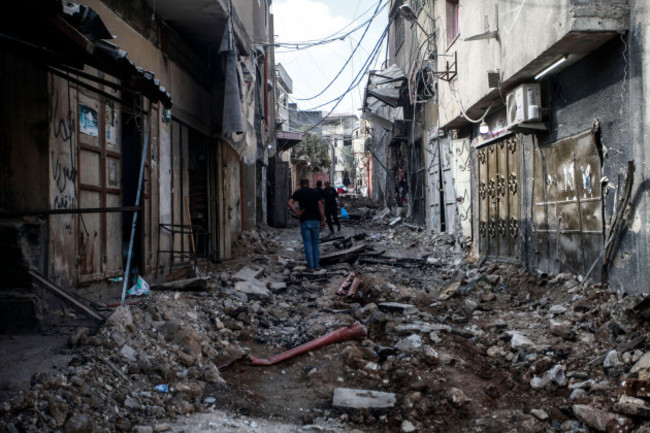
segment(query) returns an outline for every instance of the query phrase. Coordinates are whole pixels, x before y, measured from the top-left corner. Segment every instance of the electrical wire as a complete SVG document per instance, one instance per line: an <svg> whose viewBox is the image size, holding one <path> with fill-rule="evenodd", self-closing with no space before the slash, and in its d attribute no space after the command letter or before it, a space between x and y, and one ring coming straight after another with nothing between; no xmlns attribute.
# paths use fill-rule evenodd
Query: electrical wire
<svg viewBox="0 0 650 433"><path fill-rule="evenodd" d="M354 55L357 51L361 45L361 43L369 30L373 20L378 14L381 11L385 8L386 4L387 3L383 3L383 0L380 0L377 5L377 7L373 16L369 21L361 37L346 61L331 81L317 94L307 98L295 98L296 100L303 101L307 101L312 100L316 98L326 92L331 85L338 79L343 72L347 66L352 60Z"/></svg>
<svg viewBox="0 0 650 433"><path fill-rule="evenodd" d="M381 36L378 40L373 49L354 79L351 85L340 95L319 105L300 111L313 111L335 102L337 107L345 95L346 95L353 89L360 84L360 80L365 74L376 57L381 46L388 33L390 26L390 21L385 28ZM292 96L288 95L288 99L297 104L298 99L293 98Z"/></svg>
<svg viewBox="0 0 650 433"><path fill-rule="evenodd" d="M289 52L311 48L317 46L328 44L334 42L341 41L365 26L369 25L381 12L386 5L385 0L379 0L378 7L383 3L383 7L380 9L375 11L371 17L354 28L342 34L339 34L344 28L330 35L323 38L305 41L289 42L277 42L270 44L260 44L263 45L271 45L277 47L282 47L286 49L286 51L276 50L276 53L282 53ZM370 8L359 17L364 15L373 8ZM347 26L351 25L354 21Z"/></svg>
<svg viewBox="0 0 650 433"><path fill-rule="evenodd" d="M390 19L389 22L382 34L382 35L371 52L371 55L369 56L357 75L346 91L336 99L330 102L336 101L335 105L331 109L320 121L310 128L305 131L306 132L313 130L321 124L331 115L341 102L345 96L353 89L360 84L360 81L367 72L381 49L382 44L388 33L390 26Z"/></svg>

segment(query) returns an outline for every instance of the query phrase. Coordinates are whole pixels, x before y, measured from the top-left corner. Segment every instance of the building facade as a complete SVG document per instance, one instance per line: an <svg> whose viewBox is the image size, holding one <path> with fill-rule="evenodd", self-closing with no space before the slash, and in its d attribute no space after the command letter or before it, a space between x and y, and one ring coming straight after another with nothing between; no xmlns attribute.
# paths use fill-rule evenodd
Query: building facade
<svg viewBox="0 0 650 433"><path fill-rule="evenodd" d="M11 276L5 290L32 298L29 268L60 286L105 298L121 285L109 282L124 275L128 256L133 271L153 282L196 254L215 259L230 258L232 243L242 231L264 219L265 184L246 180L264 178L270 145L275 145L274 101L268 96L266 64L272 59L270 2L218 0L205 9L201 2L148 1L142 0L131 2L90 0L82 3L64 3L57 0L37 0L21 3L24 13L2 17L2 67L1 151L3 155L0 201L3 244L11 250L11 259L3 264L3 274Z"/></svg>
<svg viewBox="0 0 650 433"><path fill-rule="evenodd" d="M417 218L418 184L414 171L425 168L425 223L435 231L454 231L472 239L475 255L523 263L527 267L553 273L570 272L609 282L614 288L629 291L647 291L648 270L643 264L649 258L645 158L648 137L647 82L648 64L647 43L642 35L648 33L648 12L643 1L565 1L550 2L449 0L426 2L393 2L391 13L391 61L404 72L400 105L411 128L402 144L410 155L412 203L410 212ZM400 125L392 121L390 132L393 144ZM367 111L373 100L367 97Z"/></svg>

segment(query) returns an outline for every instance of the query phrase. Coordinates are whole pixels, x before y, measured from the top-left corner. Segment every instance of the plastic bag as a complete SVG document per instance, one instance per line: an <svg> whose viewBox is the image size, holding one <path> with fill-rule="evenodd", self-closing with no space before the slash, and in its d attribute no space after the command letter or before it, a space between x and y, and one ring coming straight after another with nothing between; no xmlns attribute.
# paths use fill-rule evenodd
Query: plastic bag
<svg viewBox="0 0 650 433"><path fill-rule="evenodd" d="M340 217L343 219L349 219L349 215L345 208L343 207L341 207L341 213Z"/></svg>
<svg viewBox="0 0 650 433"><path fill-rule="evenodd" d="M140 276L139 275L136 282L127 292L128 295L133 295L137 296L144 295L148 294L150 289L149 284Z"/></svg>

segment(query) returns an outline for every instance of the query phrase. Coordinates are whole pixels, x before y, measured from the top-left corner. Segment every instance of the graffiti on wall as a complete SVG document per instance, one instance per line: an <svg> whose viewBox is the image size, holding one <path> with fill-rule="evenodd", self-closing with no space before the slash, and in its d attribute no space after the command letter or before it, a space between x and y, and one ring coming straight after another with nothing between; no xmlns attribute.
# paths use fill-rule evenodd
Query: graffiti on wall
<svg viewBox="0 0 650 433"><path fill-rule="evenodd" d="M77 169L74 162L73 141L75 129L75 118L71 106L67 87L58 85L54 81L54 77L50 75L49 98L49 123L51 128L50 137L50 171L52 178L50 193L53 209L69 209L77 207L77 194L76 190L77 174Z"/></svg>

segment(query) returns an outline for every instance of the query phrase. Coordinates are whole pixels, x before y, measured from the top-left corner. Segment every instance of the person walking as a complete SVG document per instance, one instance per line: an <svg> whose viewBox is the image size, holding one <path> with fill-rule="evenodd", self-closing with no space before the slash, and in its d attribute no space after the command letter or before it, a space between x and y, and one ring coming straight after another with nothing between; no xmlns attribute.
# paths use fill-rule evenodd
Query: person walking
<svg viewBox="0 0 650 433"><path fill-rule="evenodd" d="M303 242L307 264L308 271L320 270L319 260L320 256L319 248L320 230L325 227L325 213L323 201L318 191L309 187L309 181L306 179L301 179L300 184L301 188L294 192L288 202L289 207L295 215L299 217L301 222L301 234ZM300 212L296 209L295 204L297 201L300 207Z"/></svg>
<svg viewBox="0 0 650 433"><path fill-rule="evenodd" d="M339 233L342 227L338 218L338 199L339 195L335 188L331 187L330 182L326 180L325 184L325 188L321 192L321 196L324 201L325 215L327 223L331 233L334 234L333 223L337 225Z"/></svg>

